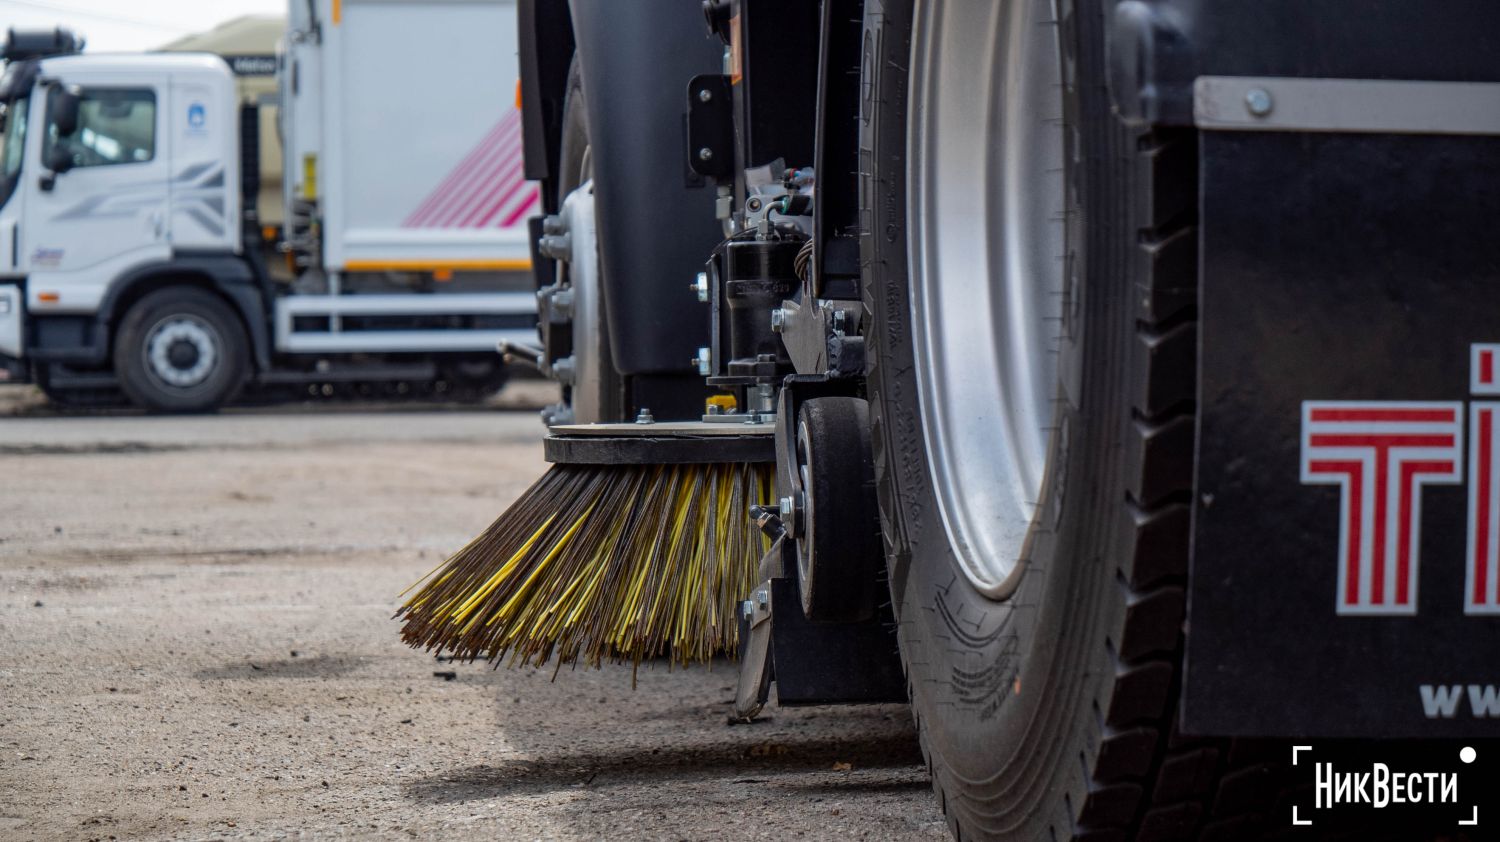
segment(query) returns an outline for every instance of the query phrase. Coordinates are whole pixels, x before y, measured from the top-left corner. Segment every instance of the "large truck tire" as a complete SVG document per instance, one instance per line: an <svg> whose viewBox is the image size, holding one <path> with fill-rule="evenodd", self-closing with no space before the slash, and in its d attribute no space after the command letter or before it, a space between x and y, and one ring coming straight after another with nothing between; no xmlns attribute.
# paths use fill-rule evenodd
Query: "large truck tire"
<svg viewBox="0 0 1500 842"><path fill-rule="evenodd" d="M118 324L113 349L114 366L120 387L135 405L154 412L201 412L215 410L236 396L246 381L249 349L245 331L232 307L214 294L192 286L171 286L150 292L132 305Z"/></svg>
<svg viewBox="0 0 1500 842"><path fill-rule="evenodd" d="M592 299L593 306L579 309L573 324L572 338L576 377L568 392L576 423L609 422L624 420L624 382L613 365L603 294L602 274L598 274L593 290L575 290L575 295ZM593 177L586 101L579 61L576 53L570 65L565 99L559 158L559 174L556 181L558 206L572 192ZM575 284L575 278L568 277L569 284Z"/></svg>
<svg viewBox="0 0 1500 842"><path fill-rule="evenodd" d="M1014 0L951 4L936 0L867 0L861 137L864 282L875 473L899 641L921 744L951 830L957 839L1255 839L1277 792L1278 746L1183 737L1176 729L1188 555L1195 383L1195 139L1191 132L1133 132L1112 116L1104 79L1105 0Z"/></svg>

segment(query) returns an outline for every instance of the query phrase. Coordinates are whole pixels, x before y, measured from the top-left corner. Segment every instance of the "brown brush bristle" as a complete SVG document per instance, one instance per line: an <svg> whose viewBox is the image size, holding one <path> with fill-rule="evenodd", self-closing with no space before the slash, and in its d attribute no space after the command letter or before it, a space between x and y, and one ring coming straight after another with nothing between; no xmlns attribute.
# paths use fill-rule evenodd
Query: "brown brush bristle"
<svg viewBox="0 0 1500 842"><path fill-rule="evenodd" d="M607 660L635 662L665 656L684 664L735 651L738 635L736 604L755 588L758 562L769 543L747 516L749 506L769 499L773 468L765 464L724 464L627 466L555 465L480 535L417 584L421 587L396 615L405 619L402 634L408 644L467 660L478 658L539 666L555 655L563 663L579 661L596 666Z"/></svg>

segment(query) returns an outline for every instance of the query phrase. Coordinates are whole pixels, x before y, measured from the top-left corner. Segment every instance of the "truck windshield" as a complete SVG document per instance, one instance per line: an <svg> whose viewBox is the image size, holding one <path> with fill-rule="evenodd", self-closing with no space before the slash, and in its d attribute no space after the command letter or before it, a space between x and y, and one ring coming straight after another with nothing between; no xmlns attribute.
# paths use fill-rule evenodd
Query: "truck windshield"
<svg viewBox="0 0 1500 842"><path fill-rule="evenodd" d="M29 98L22 97L5 104L3 117L4 123L3 135L0 135L0 167L4 168L0 175L0 205L8 201L18 182L24 151L29 107Z"/></svg>

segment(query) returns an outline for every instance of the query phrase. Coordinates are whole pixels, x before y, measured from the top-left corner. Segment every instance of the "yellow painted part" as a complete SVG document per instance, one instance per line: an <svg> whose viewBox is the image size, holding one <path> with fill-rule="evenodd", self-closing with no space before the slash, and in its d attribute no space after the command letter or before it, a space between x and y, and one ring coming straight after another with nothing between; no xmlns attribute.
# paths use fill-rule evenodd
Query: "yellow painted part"
<svg viewBox="0 0 1500 842"><path fill-rule="evenodd" d="M317 156L313 152L303 155L303 167L304 171L303 184L303 197L308 200L314 200L318 197L317 170Z"/></svg>
<svg viewBox="0 0 1500 842"><path fill-rule="evenodd" d="M676 547L683 540L685 527L687 522L687 513L691 503L696 484L690 485L684 482L679 488L673 507L673 523L670 531L669 546ZM648 610L648 620L654 620L659 615L665 588L658 588L652 595ZM672 558L675 554L669 552L668 557Z"/></svg>
<svg viewBox="0 0 1500 842"><path fill-rule="evenodd" d="M593 504L575 521L541 561L537 565L531 574L511 598L496 613L485 625L491 625L497 620L509 616L522 598L526 596L531 586L568 544L586 520L594 508Z"/></svg>
<svg viewBox="0 0 1500 842"><path fill-rule="evenodd" d="M730 394L713 395L705 400L706 406L716 406L726 413L731 413L735 411L737 407L737 401L734 395Z"/></svg>
<svg viewBox="0 0 1500 842"><path fill-rule="evenodd" d="M585 655L596 660L613 650L620 658L637 660L665 654L682 663L706 659L735 643L733 606L754 584L754 563L766 543L763 537L750 543L741 519L746 500L769 499L773 482L770 471L742 466L655 466L620 480L589 481L587 494L600 494L594 502L566 503L555 497L544 509L531 511L533 527L502 540L510 549L502 549L494 526L458 553L424 579L430 580L404 610L426 618L412 642L429 647L456 641L469 656L488 652L492 661L509 649L513 661L560 656L563 662Z"/></svg>
<svg viewBox="0 0 1500 842"><path fill-rule="evenodd" d="M528 271L531 267L530 259L469 260L414 259L412 260L346 260L343 267L347 271L394 271L417 272L487 271Z"/></svg>
<svg viewBox="0 0 1500 842"><path fill-rule="evenodd" d="M624 527L624 521L620 520L613 526L607 539L595 552L587 565L593 570L589 576L581 576L543 613L550 615L562 608L576 590L583 584L582 596L573 602L572 610L567 613L561 624L561 628L571 627L576 622L581 612L588 604L597 590L607 568L607 556L610 549L616 544Z"/></svg>
<svg viewBox="0 0 1500 842"><path fill-rule="evenodd" d="M572 610L568 614L563 623L564 628L570 627L576 624L585 608L590 604L597 594L606 569L603 558L596 559L595 571L582 595L575 603Z"/></svg>
<svg viewBox="0 0 1500 842"><path fill-rule="evenodd" d="M341 13L341 0L332 0L332 23L337 26L341 21L342 14Z"/></svg>
<svg viewBox="0 0 1500 842"><path fill-rule="evenodd" d="M462 621L472 609L473 605L494 590L529 552L551 523L555 515L548 517L542 525L512 557L487 581L485 585L448 616L451 620Z"/></svg>

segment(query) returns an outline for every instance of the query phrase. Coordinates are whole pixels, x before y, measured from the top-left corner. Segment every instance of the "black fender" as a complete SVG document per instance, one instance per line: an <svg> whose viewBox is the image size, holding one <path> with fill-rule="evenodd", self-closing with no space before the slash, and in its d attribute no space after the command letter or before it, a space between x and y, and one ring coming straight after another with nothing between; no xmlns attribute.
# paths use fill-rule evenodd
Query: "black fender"
<svg viewBox="0 0 1500 842"><path fill-rule="evenodd" d="M615 0L571 0L572 20L587 103L604 300L614 365L623 374L688 373L697 348L708 345L709 327L704 308L687 289L723 235L714 213L715 193L711 187L686 185L687 156L685 122L688 83L694 76L722 72L723 42L709 36L700 5L679 0L635 0L626 6Z"/></svg>
<svg viewBox="0 0 1500 842"><path fill-rule="evenodd" d="M544 213L556 213L557 201L552 184L560 152L563 107L566 94L569 67L575 46L568 0L519 0L518 14L520 85L524 169L526 178L543 183L542 202Z"/></svg>
<svg viewBox="0 0 1500 842"><path fill-rule="evenodd" d="M556 176L561 147L562 121L568 83L569 68L575 48L568 0L520 0L518 7L518 49L524 173L527 179L540 183L541 213L550 216L558 211ZM534 285L538 290L554 282L557 276L556 261L539 250L543 216L538 214L527 221Z"/></svg>
<svg viewBox="0 0 1500 842"><path fill-rule="evenodd" d="M698 5L677 0L636 0L627 9L610 0L521 0L518 10L522 124L526 177L541 182L544 212L557 212L554 184L558 163L569 66L575 52L580 54L590 125L609 129L591 137L606 316L615 368L627 375L689 372L698 347L708 345L708 324L700 305L683 292L722 235L713 213L714 193L704 186L689 187L678 174L688 171L684 121L687 83L693 76L722 70L722 42L710 37ZM553 281L552 261L535 252L540 220L534 220L532 236L538 287Z"/></svg>
<svg viewBox="0 0 1500 842"><path fill-rule="evenodd" d="M263 280L250 262L237 255L212 253L179 253L170 260L143 264L123 273L111 284L97 312L93 362L102 363L106 358L113 327L134 302L151 291L175 284L191 285L212 290L228 300L240 315L251 343L252 357L257 372L270 369L269 299Z"/></svg>

